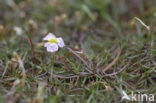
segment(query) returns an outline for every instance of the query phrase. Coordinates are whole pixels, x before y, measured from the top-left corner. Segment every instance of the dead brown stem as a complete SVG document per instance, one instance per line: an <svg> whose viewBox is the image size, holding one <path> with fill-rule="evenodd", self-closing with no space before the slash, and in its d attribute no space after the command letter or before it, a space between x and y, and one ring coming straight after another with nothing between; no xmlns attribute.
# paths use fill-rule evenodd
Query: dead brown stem
<svg viewBox="0 0 156 103"><path fill-rule="evenodd" d="M35 58L34 46L32 42L32 40L29 36L28 38L29 42L30 42L31 50L33 58Z"/></svg>
<svg viewBox="0 0 156 103"><path fill-rule="evenodd" d="M120 47L117 55L115 59L107 66L103 68L102 73L106 72L108 69L109 69L116 63L120 56L122 48L121 50L121 47Z"/></svg>
<svg viewBox="0 0 156 103"><path fill-rule="evenodd" d="M96 74L94 72L89 66L84 59L80 57L76 52L75 54L75 50L74 52L71 48L67 47L66 48L70 51L77 57L85 64L87 68L86 69L89 73Z"/></svg>

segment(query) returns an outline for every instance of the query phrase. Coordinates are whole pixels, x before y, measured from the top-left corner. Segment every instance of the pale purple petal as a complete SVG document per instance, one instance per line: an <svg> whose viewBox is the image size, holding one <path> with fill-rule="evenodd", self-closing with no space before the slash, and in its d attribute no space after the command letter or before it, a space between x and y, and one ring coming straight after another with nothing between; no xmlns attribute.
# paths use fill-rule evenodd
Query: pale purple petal
<svg viewBox="0 0 156 103"><path fill-rule="evenodd" d="M47 36L42 39L44 40L48 40L48 41L52 38L56 38L54 34L52 33L48 33L48 35L45 35Z"/></svg>
<svg viewBox="0 0 156 103"><path fill-rule="evenodd" d="M62 38L57 38L58 42L57 43L60 48L63 48L65 46L64 42Z"/></svg>
<svg viewBox="0 0 156 103"><path fill-rule="evenodd" d="M47 47L51 45L49 42L45 42L47 43L44 43L44 47Z"/></svg>
<svg viewBox="0 0 156 103"><path fill-rule="evenodd" d="M47 51L50 52L54 52L58 51L58 46L55 42L54 44L49 44L51 45L47 46Z"/></svg>

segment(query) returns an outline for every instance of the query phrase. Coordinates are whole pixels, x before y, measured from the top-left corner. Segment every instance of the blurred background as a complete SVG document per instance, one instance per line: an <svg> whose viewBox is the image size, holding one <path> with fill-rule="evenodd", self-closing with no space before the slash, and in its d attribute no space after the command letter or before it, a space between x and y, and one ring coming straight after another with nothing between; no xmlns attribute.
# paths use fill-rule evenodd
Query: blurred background
<svg viewBox="0 0 156 103"><path fill-rule="evenodd" d="M18 35L18 33L15 33L15 28L18 27L25 31L29 31L32 35L36 41L48 32L53 32L64 37L67 41L71 40L74 42L67 42L73 44L78 42L81 36L79 35L97 35L99 36L104 35L109 36L114 35L126 35L125 31L130 28L129 25L130 21L135 17L139 17L146 23L150 25L154 25L156 14L156 7L155 9L156 1L154 0L114 0L116 1L110 0L43 0L0 0L0 19L1 19L0 23L1 35L1 39L8 35L8 39L9 37Z"/></svg>

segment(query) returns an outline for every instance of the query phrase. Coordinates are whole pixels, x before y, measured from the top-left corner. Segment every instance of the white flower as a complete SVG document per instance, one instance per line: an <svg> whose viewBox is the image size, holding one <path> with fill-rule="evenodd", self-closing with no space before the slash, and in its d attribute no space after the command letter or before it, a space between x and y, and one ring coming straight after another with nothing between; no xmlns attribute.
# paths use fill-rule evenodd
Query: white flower
<svg viewBox="0 0 156 103"><path fill-rule="evenodd" d="M22 28L16 26L13 28L17 35L21 35L23 32Z"/></svg>
<svg viewBox="0 0 156 103"><path fill-rule="evenodd" d="M58 51L59 46L61 48L63 48L65 45L63 39L61 37L57 38L56 38L54 34L50 33L45 37L44 36L43 40L47 41L44 45L44 47L46 47L48 52L54 52Z"/></svg>

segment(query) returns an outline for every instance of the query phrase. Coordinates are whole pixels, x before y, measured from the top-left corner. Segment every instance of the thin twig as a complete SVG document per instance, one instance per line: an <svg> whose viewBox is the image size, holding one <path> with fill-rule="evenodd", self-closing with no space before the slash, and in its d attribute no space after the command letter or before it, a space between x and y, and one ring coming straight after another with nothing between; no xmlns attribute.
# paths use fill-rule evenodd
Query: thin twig
<svg viewBox="0 0 156 103"><path fill-rule="evenodd" d="M48 73L46 72L44 73L36 76L33 78L38 78L46 75Z"/></svg>
<svg viewBox="0 0 156 103"><path fill-rule="evenodd" d="M29 36L28 39L30 43L32 54L33 57L35 58L34 46L32 42L32 40Z"/></svg>
<svg viewBox="0 0 156 103"><path fill-rule="evenodd" d="M57 78L66 79L74 78L81 77L86 77L94 75L89 73L87 74L88 73L81 75L77 76L79 75L69 76L65 76L53 74L52 75Z"/></svg>
<svg viewBox="0 0 156 103"><path fill-rule="evenodd" d="M67 79L80 77L84 77L93 76L95 74L87 73L82 73L78 75L66 76L54 74L52 74L52 76L56 78ZM47 73L51 75L51 74L52 73L48 72Z"/></svg>
<svg viewBox="0 0 156 103"><path fill-rule="evenodd" d="M112 76L117 74L121 72L127 68L125 67L129 66L127 65L125 66L118 71L110 74L108 74L104 72L102 72L106 75L103 76Z"/></svg>
<svg viewBox="0 0 156 103"><path fill-rule="evenodd" d="M53 77L63 79L69 79L73 78L84 77L93 76L95 74L87 73L83 74L81 73L80 75L66 76L59 75L53 74L52 73ZM104 72L105 75L103 76L112 76L117 74L121 72L127 68L125 67L129 66L127 65L125 66L118 71L110 74L107 74ZM48 74L52 74L50 73L48 72Z"/></svg>
<svg viewBox="0 0 156 103"><path fill-rule="evenodd" d="M120 46L118 53L116 57L109 65L104 68L102 72L104 73L105 72L113 66L119 58L119 57L121 53L121 48Z"/></svg>
<svg viewBox="0 0 156 103"><path fill-rule="evenodd" d="M88 64L87 64L83 58L82 58L70 48L69 47L65 47L70 51L77 57L86 65L87 69L86 70L91 73L93 74L95 72L92 70L91 69Z"/></svg>

